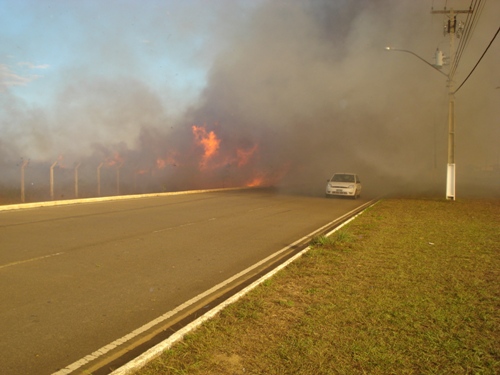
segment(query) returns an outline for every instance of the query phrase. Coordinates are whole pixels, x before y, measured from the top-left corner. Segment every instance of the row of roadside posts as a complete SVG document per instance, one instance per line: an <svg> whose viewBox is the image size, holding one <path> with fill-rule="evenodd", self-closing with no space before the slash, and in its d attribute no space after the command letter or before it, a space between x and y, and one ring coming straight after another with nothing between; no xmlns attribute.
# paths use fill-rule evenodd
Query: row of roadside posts
<svg viewBox="0 0 500 375"><path fill-rule="evenodd" d="M25 203L26 198L25 189L25 168L29 165L29 160L23 160L21 166L21 202ZM79 185L78 170L81 164L82 163L77 163L74 168L74 195L76 199L79 198ZM58 163L56 160L50 167L50 199L54 201L54 169ZM101 169L104 165L104 162L101 162L97 168L97 196L101 196ZM116 192L118 196L120 193L120 170L123 164L123 163L116 166Z"/></svg>

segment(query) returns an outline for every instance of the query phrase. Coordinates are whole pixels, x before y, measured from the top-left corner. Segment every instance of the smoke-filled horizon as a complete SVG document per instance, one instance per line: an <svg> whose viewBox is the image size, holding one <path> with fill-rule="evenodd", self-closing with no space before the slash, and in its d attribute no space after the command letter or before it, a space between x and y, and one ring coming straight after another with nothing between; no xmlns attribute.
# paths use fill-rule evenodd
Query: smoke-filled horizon
<svg viewBox="0 0 500 375"><path fill-rule="evenodd" d="M0 186L12 188L18 187L21 159L30 161L25 170L27 189L48 191L49 168L55 163L56 197L71 197L76 166L82 196L95 195L98 178L101 195L216 187L272 185L313 194L321 193L327 179L336 170L361 174L366 190L379 193L410 186L416 191L428 191L445 184L447 156L447 78L407 53L384 51L387 45L411 50L431 62L436 47L447 53L449 37L442 34L443 16L431 15L431 6L443 8L439 2L403 2L391 0L322 1L288 0L261 0L250 7L246 2L217 2L216 8L201 0L189 24L181 23L165 38L181 45L186 34L195 33L188 27L209 28L213 31L188 58L199 59L206 72L204 84L197 94L185 95L189 100L181 105L172 86L152 84L134 73L140 61L118 35L92 33L81 44L82 63L62 70L56 90L45 106L31 103L6 84L1 90L0 118L2 133L0 148L2 175ZM497 168L492 181L500 186L498 174L499 155L498 68L500 53L497 40L456 98L456 151L458 183L469 184L476 175L464 171L479 171ZM456 76L457 85L462 82L482 53L496 30L494 15L499 6L490 2L482 13L472 41L465 52ZM154 30L162 21L158 15L167 13L159 5L153 22L147 26ZM98 20L100 26L112 21L120 11L116 10L110 19ZM469 1L455 1L457 8L468 8ZM102 70L92 70L89 65L102 65ZM86 56L86 45L95 43Z"/></svg>

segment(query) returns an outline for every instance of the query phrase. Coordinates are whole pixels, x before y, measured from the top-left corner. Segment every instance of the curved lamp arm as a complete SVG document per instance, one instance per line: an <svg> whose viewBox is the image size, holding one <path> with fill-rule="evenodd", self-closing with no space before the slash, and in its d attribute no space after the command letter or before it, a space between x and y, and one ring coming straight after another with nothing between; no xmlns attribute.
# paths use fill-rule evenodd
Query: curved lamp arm
<svg viewBox="0 0 500 375"><path fill-rule="evenodd" d="M385 49L388 51L397 51L409 53L413 55L440 73L444 75L448 78L450 77L445 73L440 70L435 66L430 63L415 53L411 51L408 50L395 48L391 47L386 47Z"/></svg>

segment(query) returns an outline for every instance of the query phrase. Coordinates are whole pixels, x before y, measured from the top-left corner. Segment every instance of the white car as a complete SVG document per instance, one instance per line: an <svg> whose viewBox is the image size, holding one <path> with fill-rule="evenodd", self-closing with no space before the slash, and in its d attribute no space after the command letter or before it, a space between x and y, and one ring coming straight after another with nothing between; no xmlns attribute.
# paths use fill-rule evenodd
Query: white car
<svg viewBox="0 0 500 375"><path fill-rule="evenodd" d="M331 179L327 180L326 192L325 197L340 196L345 196L350 197L354 199L360 197L362 188L361 183L359 178L356 174L350 173L335 173Z"/></svg>

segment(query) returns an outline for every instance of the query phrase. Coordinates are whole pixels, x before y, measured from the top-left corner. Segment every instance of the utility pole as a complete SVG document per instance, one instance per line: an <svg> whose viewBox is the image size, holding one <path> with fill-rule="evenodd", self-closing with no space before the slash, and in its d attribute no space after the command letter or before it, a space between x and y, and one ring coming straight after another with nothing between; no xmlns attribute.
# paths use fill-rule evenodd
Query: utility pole
<svg viewBox="0 0 500 375"><path fill-rule="evenodd" d="M455 200L455 182L456 178L455 163L455 113L454 109L455 107L454 86L453 77L454 73L456 56L455 51L455 37L460 37L461 31L461 25L457 25L457 14L465 14L472 13L472 9L466 10L460 10L454 11L453 9L445 10L431 10L431 14L444 14L448 15L448 21L446 26L445 24L445 33L449 34L450 40L450 46L449 59L450 69L448 75L448 96L449 100L448 111L448 157L447 172L446 195L446 199L451 200Z"/></svg>
<svg viewBox="0 0 500 375"><path fill-rule="evenodd" d="M100 173L102 166L105 164L102 162L98 165L97 170L97 196L100 197L101 195L101 175Z"/></svg>
<svg viewBox="0 0 500 375"><path fill-rule="evenodd" d="M117 195L120 195L120 170L123 165L123 162L117 166L116 173L116 181Z"/></svg>
<svg viewBox="0 0 500 375"><path fill-rule="evenodd" d="M54 167L57 165L58 161L56 161L51 165L50 170L50 196L51 200L54 200Z"/></svg>
<svg viewBox="0 0 500 375"><path fill-rule="evenodd" d="M74 184L75 198L79 198L78 181L78 170L81 164L82 163L77 163L76 165L75 163L74 174Z"/></svg>
<svg viewBox="0 0 500 375"><path fill-rule="evenodd" d="M24 203L25 203L25 168L29 163L29 159L27 160L22 160L21 171L21 202Z"/></svg>

